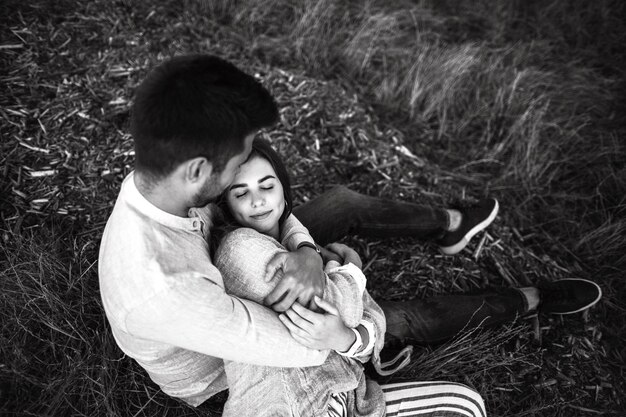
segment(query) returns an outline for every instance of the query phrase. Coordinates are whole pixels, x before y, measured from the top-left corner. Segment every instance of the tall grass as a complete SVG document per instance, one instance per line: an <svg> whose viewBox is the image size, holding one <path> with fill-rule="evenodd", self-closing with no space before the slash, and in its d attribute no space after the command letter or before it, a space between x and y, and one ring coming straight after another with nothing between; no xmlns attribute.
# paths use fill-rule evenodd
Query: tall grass
<svg viewBox="0 0 626 417"><path fill-rule="evenodd" d="M4 259L0 273L0 324L0 356L2 360L0 368L0 409L4 415L39 415L43 416L76 415L85 416L108 415L127 416L132 409L142 415L182 415L180 405L174 401L152 401L158 392L153 385L146 384L144 372L134 364L127 361L118 349L106 324L97 289L97 277L95 273L97 254L93 245L74 246L81 240L73 237L71 232L57 225L49 229L36 229L36 233L23 232L17 236L3 225L2 229L3 239L0 243L0 258ZM184 415L201 415L189 408Z"/></svg>
<svg viewBox="0 0 626 417"><path fill-rule="evenodd" d="M594 279L605 290L605 300L588 322L545 320L538 334L550 333L551 341L544 349L536 347L522 327L478 334L423 354L404 377L458 377L481 388L494 415L585 415L589 412L619 413L626 369L624 364L626 239L626 151L624 62L626 38L623 2L610 0L584 1L360 1L321 0L175 1L132 2L6 2L3 6L2 38L23 46L0 51L7 94L0 96L2 181L0 237L0 411L9 415L217 415L223 397L194 410L160 394L141 369L118 351L105 322L97 290L97 242L120 179L102 172L129 170L129 139L124 133L128 107L109 104L119 98L131 99L133 89L148 67L169 54L210 51L254 68L269 66L332 82L339 105L325 92L329 107L346 105L345 97L353 95L368 120L354 129L374 132L366 140L350 142L360 155L402 144L426 163L420 168L397 158L381 183L354 185L399 196L413 179L428 192L451 198L465 194L494 194L503 202L501 246L510 242L505 233L523 238L524 252L501 252L522 268L536 262L556 270ZM303 164L315 164L317 157L338 179L381 178L376 168L366 174L330 152L308 155ZM402 286L399 274L392 282L372 277L373 292L390 289L403 296L414 296L425 285L434 293L446 285L431 281ZM417 265L437 279L453 277L459 264L476 270L476 262L436 260L437 265ZM40 180L40 190L26 177L27 168L47 168L68 166L65 177ZM373 271L408 267L374 242L364 248L390 260ZM286 127L291 137L323 136L327 131L312 119L303 131ZM82 117L44 119L65 108L81 110ZM65 205L35 206L38 192ZM10 144L19 139L48 153ZM9 113L7 108L31 110L27 117ZM480 263L487 272L475 281L498 283ZM540 272L513 271L540 281ZM67 207L73 217L65 221L58 210ZM23 198L25 184L33 187L32 197ZM316 182L297 190L320 190ZM303 102L285 103L287 113ZM130 69L126 77L114 72L114 68Z"/></svg>
<svg viewBox="0 0 626 417"><path fill-rule="evenodd" d="M578 239L589 240L597 236L597 229L624 215L624 189L625 142L623 138L624 108L620 99L625 91L620 63L625 54L621 45L626 41L623 4L615 1L583 2L453 2L393 2L369 1L345 4L329 0L314 2L231 2L210 12L240 28L251 50L269 62L302 68L314 75L339 79L350 84L395 122L419 127L420 135L405 140L451 168L463 167L470 176L488 168L495 189L507 191L525 225L555 225L546 231L556 235L565 235L569 249L579 248ZM598 251L592 255L595 266L614 262L613 254L626 250L623 241L610 240L611 250ZM527 219L529 204L549 204L547 210L530 210L537 214ZM581 224L574 235L568 234L570 221ZM603 192L593 192L597 186L604 186ZM550 215L557 212L562 221Z"/></svg>
<svg viewBox="0 0 626 417"><path fill-rule="evenodd" d="M626 239L613 238L625 213L626 169L625 113L621 98L625 93L623 61L626 32L623 3L609 0L594 2L498 2L489 0L450 2L386 2L371 0L356 4L324 0L317 2L231 2L211 10L212 14L238 28L249 51L272 64L301 68L311 75L340 80L358 91L365 100L379 111L380 118L415 135L404 139L410 148L447 168L481 180L504 198L517 226L559 241L562 256L582 257L588 275L610 264L609 273L626 270L623 255L626 251ZM543 240L539 246L554 245Z"/></svg>

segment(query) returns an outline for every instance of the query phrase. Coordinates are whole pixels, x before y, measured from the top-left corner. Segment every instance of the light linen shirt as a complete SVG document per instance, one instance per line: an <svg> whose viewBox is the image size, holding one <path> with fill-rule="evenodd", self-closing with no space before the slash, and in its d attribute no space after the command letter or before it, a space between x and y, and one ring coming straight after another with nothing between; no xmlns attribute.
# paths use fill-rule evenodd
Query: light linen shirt
<svg viewBox="0 0 626 417"><path fill-rule="evenodd" d="M294 367L318 366L325 361L329 351L310 350L295 341L273 311L256 303L231 296L225 292L222 277L210 258L208 242L213 205L191 210L187 218L179 217L160 210L143 197L136 187L133 172L123 181L121 190L103 234L99 257L99 280L104 309L116 341L122 351L137 361L166 394L180 398L195 407L214 394L227 388L223 359L265 366ZM281 243L292 251L303 241L312 241L306 229L291 215L283 227Z"/></svg>

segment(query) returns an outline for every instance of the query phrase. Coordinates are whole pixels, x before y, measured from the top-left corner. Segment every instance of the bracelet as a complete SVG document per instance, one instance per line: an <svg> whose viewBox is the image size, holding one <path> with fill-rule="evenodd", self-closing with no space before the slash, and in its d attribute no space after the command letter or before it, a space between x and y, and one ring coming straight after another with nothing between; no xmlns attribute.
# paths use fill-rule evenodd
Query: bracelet
<svg viewBox="0 0 626 417"><path fill-rule="evenodd" d="M297 247L297 249L300 249L302 247L308 247L314 249L318 254L318 255L322 256L321 251L317 245L313 243L305 241L303 242L301 242Z"/></svg>
<svg viewBox="0 0 626 417"><path fill-rule="evenodd" d="M356 337L355 341L349 349L345 352L336 352L340 355L346 357L354 357L357 351L362 347L363 343L362 338L359 332L356 328L352 328L349 330L351 330L355 333Z"/></svg>

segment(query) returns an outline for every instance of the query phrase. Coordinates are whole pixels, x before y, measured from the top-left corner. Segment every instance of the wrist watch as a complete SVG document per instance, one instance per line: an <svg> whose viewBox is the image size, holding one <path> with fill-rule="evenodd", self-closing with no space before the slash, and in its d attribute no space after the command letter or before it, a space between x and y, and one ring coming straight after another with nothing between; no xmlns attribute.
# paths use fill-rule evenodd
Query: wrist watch
<svg viewBox="0 0 626 417"><path fill-rule="evenodd" d="M349 349L345 352L337 352L339 355L347 357L354 357L358 351L359 351L363 344L362 338L359 331L355 328L351 328L350 330L351 330L355 333L356 337L355 341Z"/></svg>
<svg viewBox="0 0 626 417"><path fill-rule="evenodd" d="M314 249L318 254L318 255L322 256L321 251L317 245L313 243L305 241L303 242L301 242L297 247L297 249L300 249L302 247L308 247Z"/></svg>

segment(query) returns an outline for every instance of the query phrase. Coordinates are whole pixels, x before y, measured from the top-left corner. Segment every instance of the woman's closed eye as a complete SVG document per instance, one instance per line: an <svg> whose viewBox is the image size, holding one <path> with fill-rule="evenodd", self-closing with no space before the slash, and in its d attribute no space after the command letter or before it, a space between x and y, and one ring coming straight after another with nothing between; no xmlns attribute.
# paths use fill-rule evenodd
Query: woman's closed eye
<svg viewBox="0 0 626 417"><path fill-rule="evenodd" d="M244 192L235 193L235 198L239 199L240 198L244 197L248 192L246 191L242 191Z"/></svg>

